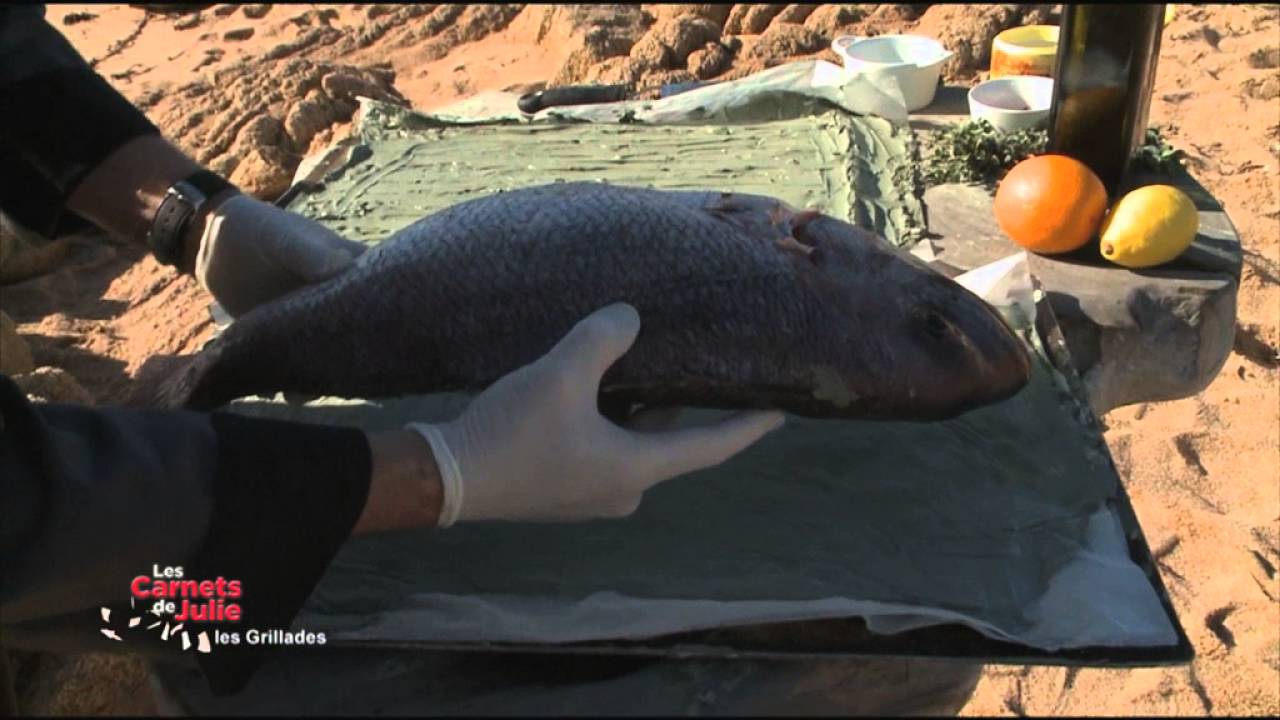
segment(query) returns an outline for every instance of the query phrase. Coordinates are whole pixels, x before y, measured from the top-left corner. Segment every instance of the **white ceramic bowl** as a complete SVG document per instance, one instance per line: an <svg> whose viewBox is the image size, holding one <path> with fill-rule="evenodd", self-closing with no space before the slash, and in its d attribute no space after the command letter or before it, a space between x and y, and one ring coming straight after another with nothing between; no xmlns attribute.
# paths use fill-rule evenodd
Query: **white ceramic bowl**
<svg viewBox="0 0 1280 720"><path fill-rule="evenodd" d="M953 54L932 38L915 35L883 35L866 38L851 36L840 36L833 41L832 48L843 61L847 76L864 75L874 83L884 76L892 77L901 89L908 112L920 110L932 102L938 85L942 64Z"/></svg>
<svg viewBox="0 0 1280 720"><path fill-rule="evenodd" d="M1047 121L1053 96L1053 79L1040 76L1007 76L979 83L968 92L971 119L984 119L1003 132L1013 132L1042 125Z"/></svg>

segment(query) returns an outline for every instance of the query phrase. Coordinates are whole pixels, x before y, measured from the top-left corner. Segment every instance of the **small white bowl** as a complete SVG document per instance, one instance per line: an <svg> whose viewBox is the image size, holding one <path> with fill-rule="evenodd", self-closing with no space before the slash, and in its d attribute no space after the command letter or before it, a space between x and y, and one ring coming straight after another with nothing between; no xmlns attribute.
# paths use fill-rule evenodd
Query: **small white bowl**
<svg viewBox="0 0 1280 720"><path fill-rule="evenodd" d="M1052 78L1037 76L1007 76L979 83L968 92L971 119L985 119L1002 132L1013 132L1042 125L1047 121L1052 100L1054 82Z"/></svg>
<svg viewBox="0 0 1280 720"><path fill-rule="evenodd" d="M931 103L935 94L943 63L954 54L932 38L914 35L884 35L872 37L838 36L832 43L833 50L843 61L847 76L863 75L873 82L888 76L901 88L907 110L913 112L922 109Z"/></svg>

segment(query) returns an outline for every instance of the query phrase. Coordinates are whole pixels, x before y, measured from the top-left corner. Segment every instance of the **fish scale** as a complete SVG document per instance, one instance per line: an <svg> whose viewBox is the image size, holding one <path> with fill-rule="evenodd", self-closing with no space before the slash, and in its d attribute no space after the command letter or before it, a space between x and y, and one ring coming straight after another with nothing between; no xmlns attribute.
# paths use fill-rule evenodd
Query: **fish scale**
<svg viewBox="0 0 1280 720"><path fill-rule="evenodd" d="M601 398L612 403L669 404L725 408L776 408L807 416L927 420L948 417L1009 396L1026 384L1030 366L1025 346L985 302L872 233L828 216L796 212L772 197L708 191L668 191L594 183L557 183L484 196L445 208L393 234L333 280L294 292L239 318L162 391L167 403L209 409L238 397L286 392L371 398L450 391L476 391L547 352L580 318L619 300L636 306L643 323L635 345L604 375Z"/></svg>

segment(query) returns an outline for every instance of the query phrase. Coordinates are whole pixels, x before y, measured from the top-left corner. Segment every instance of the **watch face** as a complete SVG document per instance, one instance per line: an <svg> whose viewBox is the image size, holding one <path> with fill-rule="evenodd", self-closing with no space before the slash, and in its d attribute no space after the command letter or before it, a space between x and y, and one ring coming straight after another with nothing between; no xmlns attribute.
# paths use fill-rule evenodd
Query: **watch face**
<svg viewBox="0 0 1280 720"><path fill-rule="evenodd" d="M190 183L184 180L181 180L174 183L171 187L169 192L175 195L183 201L191 205L193 210L197 210L207 199L203 192Z"/></svg>

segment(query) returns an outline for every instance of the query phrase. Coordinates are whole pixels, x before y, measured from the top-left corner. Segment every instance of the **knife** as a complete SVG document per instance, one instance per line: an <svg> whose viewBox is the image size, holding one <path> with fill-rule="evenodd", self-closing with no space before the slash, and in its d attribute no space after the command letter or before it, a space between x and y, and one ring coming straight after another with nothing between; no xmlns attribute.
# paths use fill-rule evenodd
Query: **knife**
<svg viewBox="0 0 1280 720"><path fill-rule="evenodd" d="M522 95L517 100L517 106L522 113L533 114L543 109L560 106L616 102L626 99L628 92L628 86L624 84L614 85L580 85L557 87Z"/></svg>

